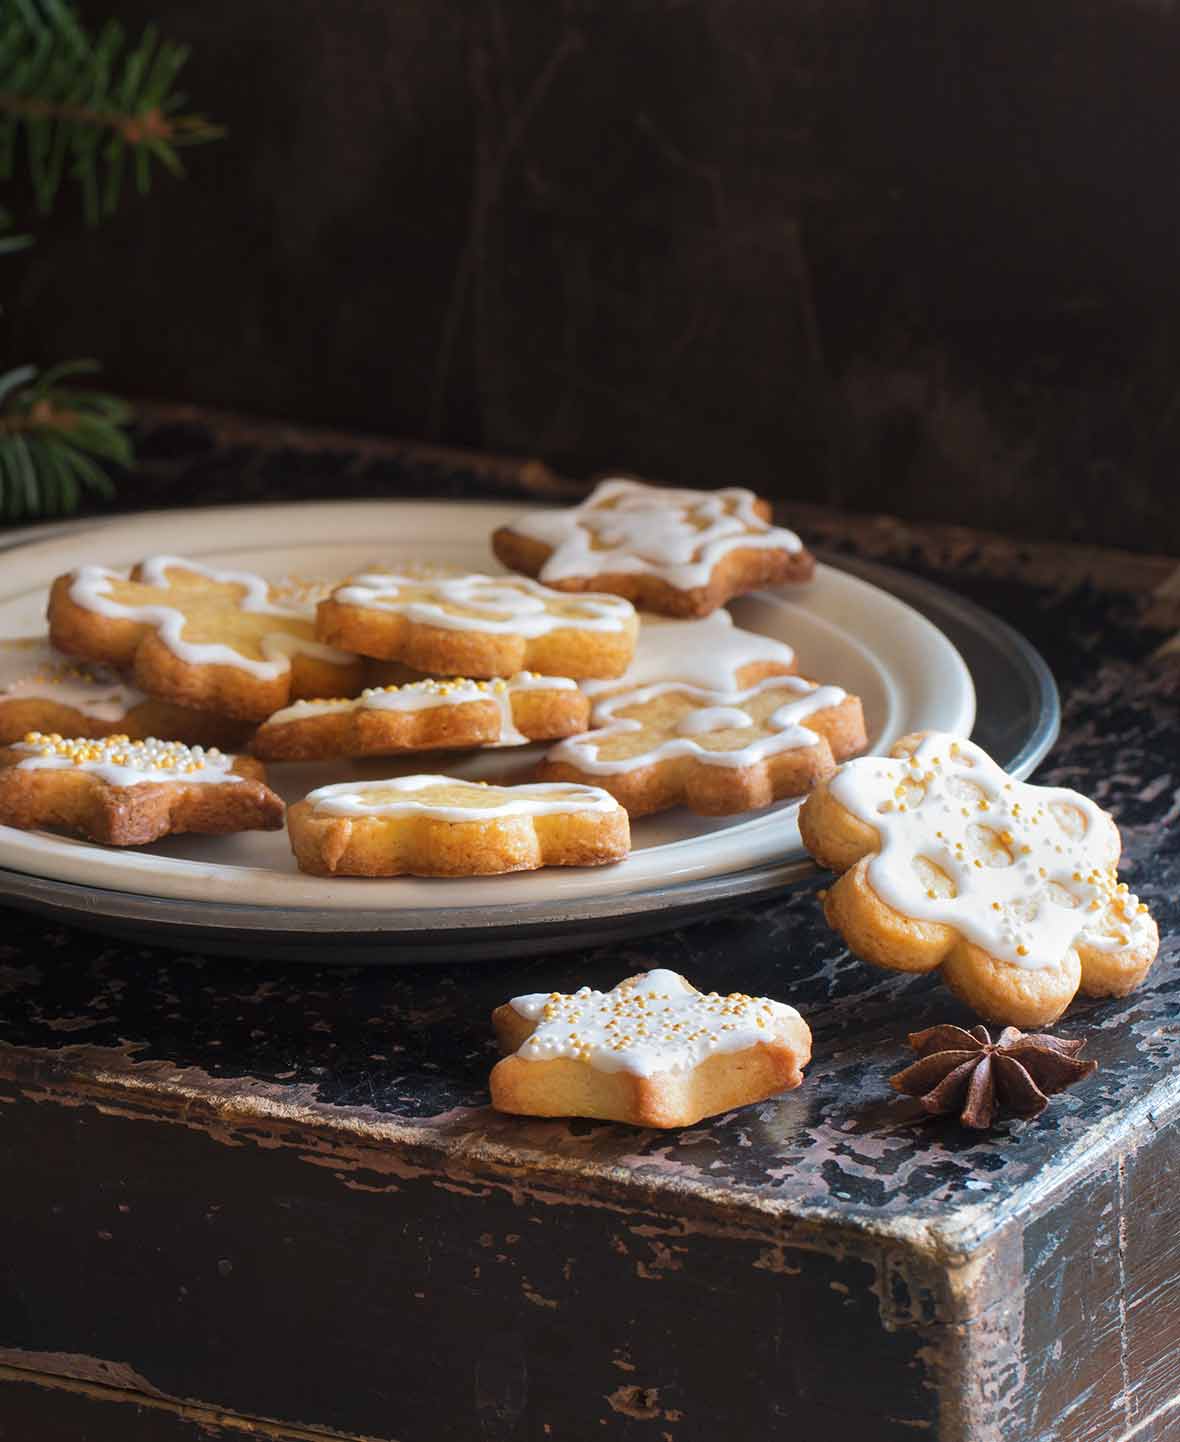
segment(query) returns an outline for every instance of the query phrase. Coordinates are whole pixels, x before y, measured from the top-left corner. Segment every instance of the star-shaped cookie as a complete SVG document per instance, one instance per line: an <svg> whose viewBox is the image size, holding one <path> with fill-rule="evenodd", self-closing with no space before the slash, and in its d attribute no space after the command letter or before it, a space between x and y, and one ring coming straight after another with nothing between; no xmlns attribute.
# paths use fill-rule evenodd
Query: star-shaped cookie
<svg viewBox="0 0 1180 1442"><path fill-rule="evenodd" d="M704 617L685 620L653 615L643 617L633 661L623 676L613 680L593 680L582 682L582 689L598 707L605 698L655 684L675 682L713 691L742 690L770 676L796 673L797 663L794 649L783 641L738 627L727 610L719 609Z"/></svg>
<svg viewBox="0 0 1180 1442"><path fill-rule="evenodd" d="M214 569L188 559L156 555L138 564L129 575L97 566L86 565L54 581L48 611L51 640L59 650L86 659L134 669L135 683L151 696L241 719L262 719L299 697L355 694L365 684L364 664L357 658L317 641L310 606L279 604L264 579L249 572Z"/></svg>
<svg viewBox="0 0 1180 1442"><path fill-rule="evenodd" d="M175 833L221 834L251 830L273 830L282 827L284 804L265 784L265 768L256 760L155 739L133 740L124 734L95 739L31 733L23 741L0 750L0 824L26 829L65 829L93 841L116 846L141 845Z"/></svg>
<svg viewBox="0 0 1180 1442"><path fill-rule="evenodd" d="M470 574L429 579L386 572L370 572L350 578L318 607L317 628L321 639L376 659L401 662L417 671L439 676L504 677L526 670L572 678L620 676L633 656L638 620L631 604L612 595L570 597L520 577Z"/></svg>
<svg viewBox="0 0 1180 1442"><path fill-rule="evenodd" d="M115 669L102 663L82 661L56 651L43 636L0 640L0 745L18 741L31 730L74 737L98 737L123 733L136 740L158 735L190 744L231 748L243 741L251 728L244 723L150 698Z"/></svg>
<svg viewBox="0 0 1180 1442"><path fill-rule="evenodd" d="M357 698L299 701L272 716L257 730L250 743L252 753L266 760L306 760L340 756L365 756L429 750L519 746L534 740L552 740L576 733L587 725L589 703L573 680L525 672L511 678L475 681L462 677L367 688Z"/></svg>
<svg viewBox="0 0 1180 1442"><path fill-rule="evenodd" d="M736 993L701 992L675 971L660 969L628 978L606 993L584 987L572 994L553 992L520 996L495 1009L493 1023L502 1052L510 1053L494 1067L490 1080L493 1106L502 1111L539 1116L584 1116L663 1128L682 1126L798 1086L810 1054L810 1030L796 1010L780 1002Z"/></svg>
<svg viewBox="0 0 1180 1442"><path fill-rule="evenodd" d="M707 615L731 597L764 585L808 580L815 561L794 532L770 524L770 505L742 487L702 491L655 487L622 477L603 480L580 506L525 514L493 533L493 551L504 564L560 590L598 590L625 596L642 609L680 616Z"/></svg>

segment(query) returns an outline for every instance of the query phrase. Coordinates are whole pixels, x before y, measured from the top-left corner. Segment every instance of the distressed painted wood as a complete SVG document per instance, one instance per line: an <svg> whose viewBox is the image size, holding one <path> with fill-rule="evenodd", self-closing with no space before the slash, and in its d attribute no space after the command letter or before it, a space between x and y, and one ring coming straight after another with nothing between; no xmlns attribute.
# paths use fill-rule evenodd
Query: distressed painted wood
<svg viewBox="0 0 1180 1442"><path fill-rule="evenodd" d="M1166 563L1078 553L1016 552L995 539L815 515L828 543L912 566L993 606L1042 646L1064 686L1066 726L1041 778L1088 788L1123 822L1129 880L1160 918L1165 947L1147 988L1125 1001L1079 1003L1058 1029L1088 1036L1101 1071L1037 1120L971 1136L948 1122L926 1123L887 1087L909 1029L967 1015L934 981L873 973L848 957L820 921L813 886L635 943L509 963L352 970L221 960L127 945L9 911L0 920L0 1437L167 1442L198 1435L329 1436L399 1442L613 1438L684 1442L818 1435L886 1442L1164 1442L1180 1428L1180 1206L1177 1199L1180 1005L1180 707L1176 664L1154 655L1170 621ZM817 1049L805 1086L786 1097L667 1135L602 1124L501 1118L487 1108L490 1008L515 992L588 982L599 986L656 963L675 966L700 983L789 996L811 1021ZM487 489L506 483L468 456L406 460ZM251 473L267 471L266 435L256 432Z"/></svg>

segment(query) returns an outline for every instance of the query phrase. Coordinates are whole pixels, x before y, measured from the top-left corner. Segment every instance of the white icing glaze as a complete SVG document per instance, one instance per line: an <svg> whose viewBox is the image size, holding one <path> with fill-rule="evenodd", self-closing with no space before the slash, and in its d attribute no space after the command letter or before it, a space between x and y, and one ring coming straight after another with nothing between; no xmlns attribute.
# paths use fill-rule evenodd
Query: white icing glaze
<svg viewBox="0 0 1180 1442"><path fill-rule="evenodd" d="M829 784L831 794L849 811L878 830L881 850L868 861L868 882L884 902L914 919L945 924L994 957L1030 970L1057 964L1080 939L1105 952L1146 942L1151 926L1135 897L1117 884L1118 833L1110 817L1093 802L1073 790L1036 786L1014 780L974 743L942 733L930 733L908 759L868 757L847 762ZM940 896L914 868L916 856L934 864L953 884L955 895ZM1058 809L1084 821L1084 834L1072 836L1058 820ZM1102 929L1103 921L1114 926L1114 935Z"/></svg>
<svg viewBox="0 0 1180 1442"><path fill-rule="evenodd" d="M291 655L304 654L336 665L351 665L356 658L313 639L277 629L258 638L262 659L248 657L227 643L186 641L183 634L187 619L182 607L154 601L131 605L115 600L111 593L112 583L129 581L125 574L89 564L73 571L69 597L80 607L111 618L132 620L157 627L161 640L180 659L193 665L228 665L244 670L262 680L273 680L289 672ZM162 555L148 558L141 565L142 584L157 589L168 589L168 572L173 568L193 572L219 584L241 586L244 593L238 601L225 603L227 616L237 610L311 623L314 615L312 607L280 605L270 597L266 580L249 572L217 570L188 559ZM183 588L174 589L178 601L183 600Z"/></svg>
<svg viewBox="0 0 1180 1442"><path fill-rule="evenodd" d="M682 717L676 728L678 735L689 737L728 729L743 728L750 725L750 717L744 712L732 706L705 707L691 712Z"/></svg>
<svg viewBox="0 0 1180 1442"><path fill-rule="evenodd" d="M103 723L123 720L129 710L147 700L144 693L128 683L113 668L97 663L78 661L55 650L45 638L22 638L0 641L0 703L13 700L37 699L55 702Z"/></svg>
<svg viewBox="0 0 1180 1442"><path fill-rule="evenodd" d="M473 574L433 579L381 573L368 573L356 576L334 592L334 599L341 603L404 615L416 623L453 630L516 635L531 638L566 629L600 632L620 632L629 628L635 613L630 603L610 595L582 594L575 597L555 592L525 577L497 577ZM431 596L400 600L396 593L401 587L429 588ZM448 605L476 609L478 614L457 614L444 608ZM560 603L561 613L549 610L550 603Z"/></svg>
<svg viewBox="0 0 1180 1442"><path fill-rule="evenodd" d="M526 671L504 680L475 681L465 678L440 681L426 680L395 686L366 688L357 698L299 701L273 714L265 724L269 726L283 725L319 715L363 711L413 711L492 701L500 712L500 737L494 745L502 746L527 744L528 740L516 727L512 707L512 695L526 691L549 690L577 691L576 683L568 678L545 676Z"/></svg>
<svg viewBox="0 0 1180 1442"><path fill-rule="evenodd" d="M847 693L836 686L819 686L795 676L773 676L744 691L714 692L669 682L610 697L596 708L595 718L603 723L598 729L563 741L547 752L547 760L567 763L591 774L619 774L677 756L689 755L706 764L734 768L745 768L775 753L818 744L820 735L806 726L806 719L818 711L841 704ZM694 732L691 717L685 717L677 724L677 734L657 733L650 748L632 756L614 759L599 759L598 750L611 737L644 730L644 722L617 713L670 691L709 703L696 714L705 713L707 721ZM757 736L740 749L723 751L704 748L693 735L720 729L740 716L745 727L771 728L770 734ZM763 722L757 722L743 709L743 703L770 690L785 690L798 698L778 706ZM723 709L730 721L717 719Z"/></svg>
<svg viewBox="0 0 1180 1442"><path fill-rule="evenodd" d="M552 552L541 569L540 578L545 581L618 573L651 573L684 590L705 586L719 560L736 548L778 549L797 554L803 547L796 533L767 524L755 510L755 493L739 487L708 492L657 487L619 478L603 480L579 507L531 513L513 520L511 529L550 547Z"/></svg>
<svg viewBox="0 0 1180 1442"><path fill-rule="evenodd" d="M738 688L738 673L751 663L775 663L786 670L794 665L795 651L785 643L736 627L729 612L721 608L701 619L683 620L643 615L635 656L624 677L613 680L583 680L582 689L592 699L661 682L675 681L709 690L728 691Z"/></svg>
<svg viewBox="0 0 1180 1442"><path fill-rule="evenodd" d="M14 744L12 750L27 754L27 758L17 763L17 770L74 770L89 773L115 787L127 787L153 782L196 784L236 783L244 778L230 772L236 758L222 754L217 748L189 747L155 738L132 742L125 736L113 736L99 740L69 739L32 733L24 742Z"/></svg>
<svg viewBox="0 0 1180 1442"><path fill-rule="evenodd" d="M606 814L619 810L619 803L601 788L570 783L540 783L503 787L438 775L421 774L376 781L338 783L313 790L306 798L316 813L346 817L419 817L456 822L470 822L501 819L514 816L534 816L585 813ZM418 799L416 793L438 787L459 788L476 804L456 805Z"/></svg>
<svg viewBox="0 0 1180 1442"><path fill-rule="evenodd" d="M628 981L605 993L585 987L573 994L539 993L515 997L509 1005L522 1016L539 1024L515 1054L526 1061L574 1058L604 1072L624 1071L644 1077L691 1070L712 1055L745 1050L774 1039L783 1021L799 1019L796 1009L776 1001L739 994L700 993L672 970L657 969Z"/></svg>

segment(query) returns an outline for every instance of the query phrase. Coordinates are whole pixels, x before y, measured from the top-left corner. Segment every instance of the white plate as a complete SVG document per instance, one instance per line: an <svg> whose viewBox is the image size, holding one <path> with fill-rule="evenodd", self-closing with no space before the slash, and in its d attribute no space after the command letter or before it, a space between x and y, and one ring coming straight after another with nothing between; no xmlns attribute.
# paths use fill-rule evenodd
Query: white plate
<svg viewBox="0 0 1180 1442"><path fill-rule="evenodd" d="M362 910L371 929L373 915L388 911L391 932L399 931L408 911L441 927L513 925L524 914L536 920L550 902L563 918L588 902L596 913L631 910L636 896L690 882L716 881L803 857L795 816L797 802L755 813L708 821L680 809L636 822L633 855L618 866L456 880L311 878L297 872L283 831L223 838L177 837L142 849L120 851L56 835L0 828L0 866L18 873L97 889L218 906L260 908L282 922L288 912L316 913L315 929L348 931ZM0 636L26 635L42 628L47 588L53 577L87 560L120 567L154 552L180 552L210 563L253 570L269 577L341 575L372 562L424 561L497 571L487 543L491 531L519 512L520 506L392 501L222 508L130 517L0 554ZM914 729L941 729L969 735L976 714L970 672L952 643L918 612L872 584L824 565L807 588L758 592L730 605L737 624L788 641L799 653L801 674L840 685L862 697L873 751ZM444 758L435 753L406 764L384 760L271 767L271 783L290 802L329 780L436 769L470 777L524 779L543 746Z"/></svg>

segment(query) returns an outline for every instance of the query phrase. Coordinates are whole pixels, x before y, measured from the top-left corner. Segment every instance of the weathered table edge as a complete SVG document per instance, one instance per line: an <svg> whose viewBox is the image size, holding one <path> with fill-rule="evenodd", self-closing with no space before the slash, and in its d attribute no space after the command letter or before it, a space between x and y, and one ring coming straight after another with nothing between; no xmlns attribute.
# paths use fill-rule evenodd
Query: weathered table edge
<svg viewBox="0 0 1180 1442"><path fill-rule="evenodd" d="M704 1208L719 1203L767 1236L824 1226L879 1244L905 1247L948 1266L963 1266L1020 1215L1067 1186L1102 1146L1108 1132L1120 1131L1125 1148L1180 1116L1180 1069L1167 1073L1150 1093L1110 1117L1084 1140L1065 1147L1051 1183L1035 1178L1021 1185L1002 1219L992 1222L985 1202L956 1205L944 1219L882 1219L869 1208L851 1210L798 1202L788 1195L770 1198L735 1184L711 1186L697 1174L650 1176L643 1171L579 1156L566 1168L559 1160L518 1140L510 1144L478 1134L476 1124L491 1108L461 1109L419 1122L399 1120L360 1105L344 1110L305 1097L292 1101L292 1088L252 1082L244 1094L237 1078L218 1079L195 1069L182 1072L162 1062L135 1062L132 1044L119 1049L74 1045L47 1052L0 1043L0 1075L22 1089L37 1088L50 1101L54 1090L68 1085L71 1096L100 1108L122 1108L168 1123L269 1135L274 1144L320 1152L326 1164L379 1172L443 1166L493 1185L509 1187L527 1177L531 1187L547 1185L559 1190L567 1172L577 1170L580 1188L595 1187L601 1197L655 1204L670 1194Z"/></svg>

